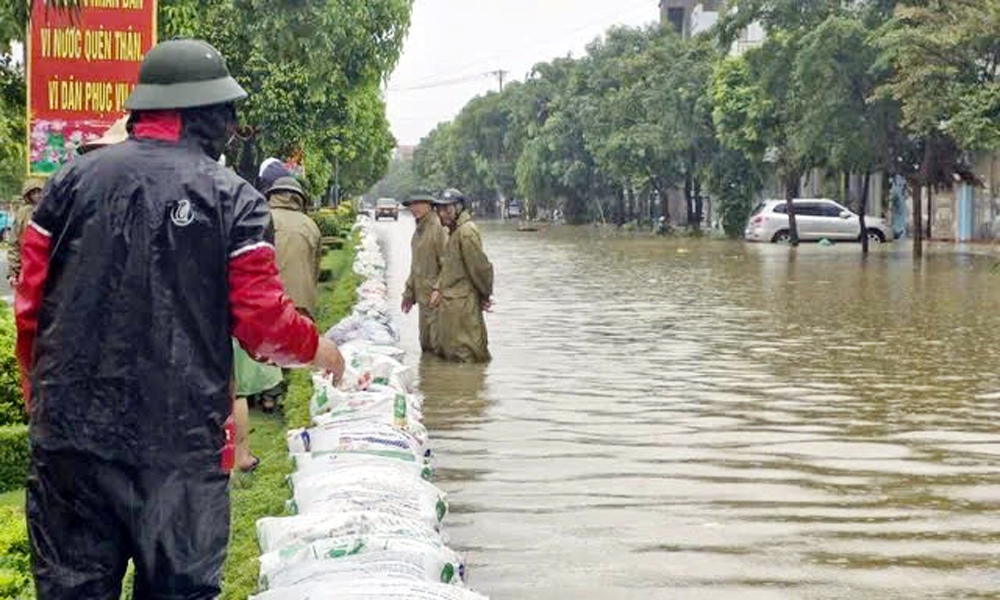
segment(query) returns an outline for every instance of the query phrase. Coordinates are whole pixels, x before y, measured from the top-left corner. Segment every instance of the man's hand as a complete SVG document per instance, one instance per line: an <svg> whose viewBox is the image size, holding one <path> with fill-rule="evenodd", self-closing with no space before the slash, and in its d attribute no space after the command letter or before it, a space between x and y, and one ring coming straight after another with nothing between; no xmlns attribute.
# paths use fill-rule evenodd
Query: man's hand
<svg viewBox="0 0 1000 600"><path fill-rule="evenodd" d="M481 301L481 310L488 313L493 311L492 310L493 305L491 299L485 299Z"/></svg>
<svg viewBox="0 0 1000 600"><path fill-rule="evenodd" d="M431 307L436 308L441 304L442 296L439 290L435 289L432 292L430 299L430 303Z"/></svg>
<svg viewBox="0 0 1000 600"><path fill-rule="evenodd" d="M404 298L401 304L401 310L403 314L407 314L411 311L414 304L412 301Z"/></svg>
<svg viewBox="0 0 1000 600"><path fill-rule="evenodd" d="M339 382L343 375L345 368L345 363L342 355L335 343L321 336L316 354L313 360L313 366L317 369L322 370L333 375L334 381Z"/></svg>

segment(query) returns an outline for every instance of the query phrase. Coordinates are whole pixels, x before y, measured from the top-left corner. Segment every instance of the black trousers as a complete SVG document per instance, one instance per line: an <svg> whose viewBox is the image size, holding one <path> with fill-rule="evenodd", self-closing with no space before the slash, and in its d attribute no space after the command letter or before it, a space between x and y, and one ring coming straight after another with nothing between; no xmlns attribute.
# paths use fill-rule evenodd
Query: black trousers
<svg viewBox="0 0 1000 600"><path fill-rule="evenodd" d="M50 452L34 448L27 489L27 516L38 600L118 600L128 560L133 559L136 569L134 600L209 600L220 594L220 582L229 534L228 476L215 464L196 471L177 469L145 469L101 460L88 453L71 451Z"/></svg>

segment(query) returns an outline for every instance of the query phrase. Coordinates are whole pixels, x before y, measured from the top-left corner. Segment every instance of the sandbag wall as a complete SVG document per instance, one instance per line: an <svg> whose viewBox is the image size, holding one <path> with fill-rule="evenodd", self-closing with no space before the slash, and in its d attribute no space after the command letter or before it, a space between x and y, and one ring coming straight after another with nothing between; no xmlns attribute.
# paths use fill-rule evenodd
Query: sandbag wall
<svg viewBox="0 0 1000 600"><path fill-rule="evenodd" d="M288 448L296 468L289 480L294 494L289 507L293 516L263 518L256 523L260 548L260 593L250 600L389 600L482 600L486 598L465 588L465 567L462 557L448 547L441 527L448 508L446 495L430 481L433 473L432 458L421 416L423 399L416 387L415 371L402 365L398 326L390 313L385 261L370 218L362 215L355 226L362 236L353 270L364 278L352 313L325 334L338 343L348 365L344 377L336 385L323 374L313 373L314 392L311 403L312 427L288 431Z"/></svg>

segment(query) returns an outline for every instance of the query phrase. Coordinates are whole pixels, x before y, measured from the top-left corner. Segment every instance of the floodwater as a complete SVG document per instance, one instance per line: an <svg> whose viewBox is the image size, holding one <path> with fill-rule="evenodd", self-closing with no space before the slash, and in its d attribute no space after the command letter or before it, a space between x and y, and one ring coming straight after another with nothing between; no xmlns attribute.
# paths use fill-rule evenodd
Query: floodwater
<svg viewBox="0 0 1000 600"><path fill-rule="evenodd" d="M450 493L452 511L446 531L469 561L471 586L495 599L825 599L1000 598L1000 392L1000 259L935 250L917 267L905 247L879 249L863 263L857 246L804 246L794 253L784 247L696 240L602 239L590 230L564 227L531 234L488 223L483 225L485 247L496 268L496 308L487 318L494 361L486 367L447 365L428 358L420 362L426 417L439 470L437 483ZM389 256L393 296L398 297L405 279L413 221L407 213L399 222L378 225ZM418 355L415 315L404 318L404 347Z"/></svg>

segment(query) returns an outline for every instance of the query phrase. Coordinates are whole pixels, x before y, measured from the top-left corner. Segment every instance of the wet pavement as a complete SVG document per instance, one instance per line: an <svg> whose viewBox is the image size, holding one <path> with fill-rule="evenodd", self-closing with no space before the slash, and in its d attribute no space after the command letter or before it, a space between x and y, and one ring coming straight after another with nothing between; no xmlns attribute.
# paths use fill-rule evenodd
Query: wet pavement
<svg viewBox="0 0 1000 600"><path fill-rule="evenodd" d="M1000 271L997 258L935 250L917 267L905 246L879 250L862 262L857 246L803 246L790 260L788 248L716 241L600 238L592 229L560 228L532 233L486 222L483 240L497 271L496 311L487 317L494 361L487 366L448 365L429 358L420 362L426 421L437 456L438 483L451 494L450 543L468 556L472 586L497 599L583 599L1000 598L1000 427L994 419L1000 404ZM407 272L412 217L378 225L389 256L392 293L398 298ZM415 313L403 319L405 348L418 356Z"/></svg>

